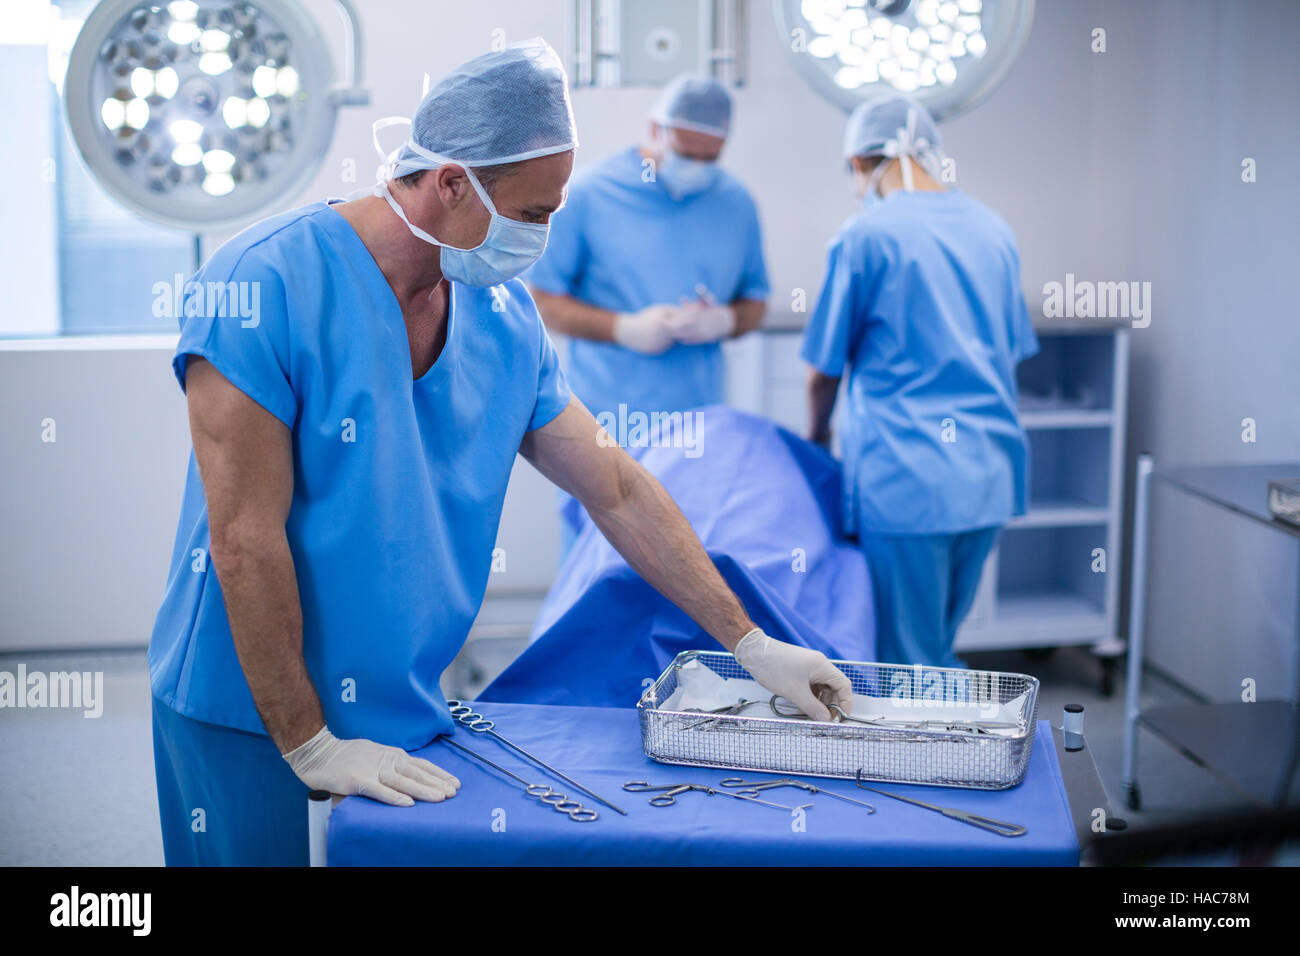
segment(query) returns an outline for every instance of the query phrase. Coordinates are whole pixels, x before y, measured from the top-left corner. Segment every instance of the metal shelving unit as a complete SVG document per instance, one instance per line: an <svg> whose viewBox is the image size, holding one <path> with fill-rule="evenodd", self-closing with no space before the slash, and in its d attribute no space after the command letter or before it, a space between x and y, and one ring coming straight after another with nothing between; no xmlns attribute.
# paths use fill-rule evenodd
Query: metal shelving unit
<svg viewBox="0 0 1300 956"><path fill-rule="evenodd" d="M1116 657L1124 650L1117 633L1129 345L1127 324L1091 321L1066 323L1045 320L1036 325L1042 351L1018 367L1022 422L1030 441L1030 505L1027 514L1010 520L987 563L976 602L956 641L958 651L1091 645L1103 662L1103 692L1112 691Z"/></svg>

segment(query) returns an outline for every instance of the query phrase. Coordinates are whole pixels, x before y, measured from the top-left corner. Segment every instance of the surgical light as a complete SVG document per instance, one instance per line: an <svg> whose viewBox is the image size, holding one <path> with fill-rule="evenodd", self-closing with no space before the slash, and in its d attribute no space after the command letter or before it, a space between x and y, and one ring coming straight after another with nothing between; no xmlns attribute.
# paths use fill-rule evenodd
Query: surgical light
<svg viewBox="0 0 1300 956"><path fill-rule="evenodd" d="M294 193L318 170L332 139L338 107L367 105L369 93L361 87L360 28L350 0L336 0L346 27L343 80L337 83L330 51L316 22L293 0L175 0L171 1L103 0L84 21L70 56L64 90L69 127L81 156L105 189L126 207L158 222L190 230L220 229L245 224Z"/></svg>
<svg viewBox="0 0 1300 956"><path fill-rule="evenodd" d="M775 15L796 68L819 93L849 111L860 102L888 93L901 92L917 97L936 118L947 118L975 105L1002 80L1026 40L1035 0L773 0Z"/></svg>

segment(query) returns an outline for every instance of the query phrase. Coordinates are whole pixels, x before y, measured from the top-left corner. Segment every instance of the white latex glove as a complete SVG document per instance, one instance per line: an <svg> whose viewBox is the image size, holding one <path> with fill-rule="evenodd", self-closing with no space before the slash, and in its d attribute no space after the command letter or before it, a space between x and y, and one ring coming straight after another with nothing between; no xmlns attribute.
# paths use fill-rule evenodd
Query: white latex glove
<svg viewBox="0 0 1300 956"><path fill-rule="evenodd" d="M729 336L734 332L736 319L734 308L724 305L691 305L681 309L671 323L672 332L677 341L689 344L698 344L718 341Z"/></svg>
<svg viewBox="0 0 1300 956"><path fill-rule="evenodd" d="M366 739L338 739L325 726L314 737L283 756L294 772L308 787L345 795L359 794L390 805L411 806L415 799L430 802L439 802L454 795L461 785L458 779L427 760L411 756L403 750Z"/></svg>
<svg viewBox="0 0 1300 956"><path fill-rule="evenodd" d="M622 313L616 316L613 331L614 342L626 348L645 354L652 355L662 353L675 343L672 324L680 310L672 305L653 305L633 313Z"/></svg>
<svg viewBox="0 0 1300 956"><path fill-rule="evenodd" d="M850 680L820 652L775 640L756 627L744 637L734 650L735 659L759 683L769 690L796 705L803 713L816 720L832 720L832 713L825 704L836 703L847 714L852 712L852 686Z"/></svg>

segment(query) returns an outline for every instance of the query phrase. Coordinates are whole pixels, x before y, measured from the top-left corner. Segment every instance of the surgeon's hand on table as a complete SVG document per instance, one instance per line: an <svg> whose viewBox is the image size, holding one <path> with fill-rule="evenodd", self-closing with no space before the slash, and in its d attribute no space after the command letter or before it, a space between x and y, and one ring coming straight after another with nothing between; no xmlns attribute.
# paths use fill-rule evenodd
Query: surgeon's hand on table
<svg viewBox="0 0 1300 956"><path fill-rule="evenodd" d="M801 712L816 720L839 719L829 709L828 704L836 704L847 714L852 712L852 686L848 678L820 652L773 639L756 627L740 641L733 652L737 661L758 683L797 706Z"/></svg>
<svg viewBox="0 0 1300 956"><path fill-rule="evenodd" d="M624 347L644 354L655 355L665 351L675 343L672 324L680 309L675 306L663 304L650 306L633 313L621 313L616 316L613 329L614 342Z"/></svg>
<svg viewBox="0 0 1300 956"><path fill-rule="evenodd" d="M338 739L325 726L314 737L283 756L294 772L308 787L345 795L362 795L390 805L411 806L415 800L439 802L455 795L460 786L459 779L426 760L411 756L403 750L364 739Z"/></svg>
<svg viewBox="0 0 1300 956"><path fill-rule="evenodd" d="M699 344L715 342L732 335L735 329L736 319L735 309L727 305L705 304L698 303L684 306L671 321L672 332L677 341L688 344Z"/></svg>

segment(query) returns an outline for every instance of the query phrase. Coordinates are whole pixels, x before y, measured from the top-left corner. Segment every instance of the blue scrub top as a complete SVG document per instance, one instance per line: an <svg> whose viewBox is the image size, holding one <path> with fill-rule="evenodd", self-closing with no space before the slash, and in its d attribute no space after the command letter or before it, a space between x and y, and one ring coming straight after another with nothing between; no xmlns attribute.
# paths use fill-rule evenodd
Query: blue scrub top
<svg viewBox="0 0 1300 956"><path fill-rule="evenodd" d="M519 445L527 431L544 426L563 410L571 396L536 308L520 280L485 290L452 283L446 343L434 366L413 382L407 331L399 304L366 246L338 211L321 202L265 220L234 237L215 253L193 281L243 284L245 304L257 290L255 320L209 308L183 318L174 369L183 389L188 356L202 356L238 388L292 429L294 490L285 530L294 560L302 609L304 657L332 732L342 738L363 737L410 750L453 727L438 680L462 645L483 598L504 496ZM209 723L265 734L235 652L217 575L212 570L207 508L192 452L169 579L148 650L153 694L180 713ZM187 314L213 304L211 297L187 297Z"/></svg>
<svg viewBox="0 0 1300 956"><path fill-rule="evenodd" d="M849 219L829 245L826 279L805 333L802 357L827 376L849 378L840 434L845 462L847 530L886 533L954 533L998 525L1027 509L1028 445L1017 416L1016 364L1039 350L1021 291L1019 254L1010 228L993 211L957 190L895 192Z"/></svg>
<svg viewBox="0 0 1300 956"><path fill-rule="evenodd" d="M635 146L594 165L572 181L566 205L553 216L546 252L524 277L532 286L547 293L571 296L591 305L620 312L632 312L654 304L679 304L682 299L696 300L696 285L704 285L720 304L743 298L764 300L769 292L756 207L746 188L721 168L716 182L706 191L677 201L659 181L643 181L643 159ZM632 412L676 411L724 401L725 371L720 344L675 345L658 356L644 355L615 344L575 339L570 344L567 371L574 392L594 414L617 412L621 402Z"/></svg>

